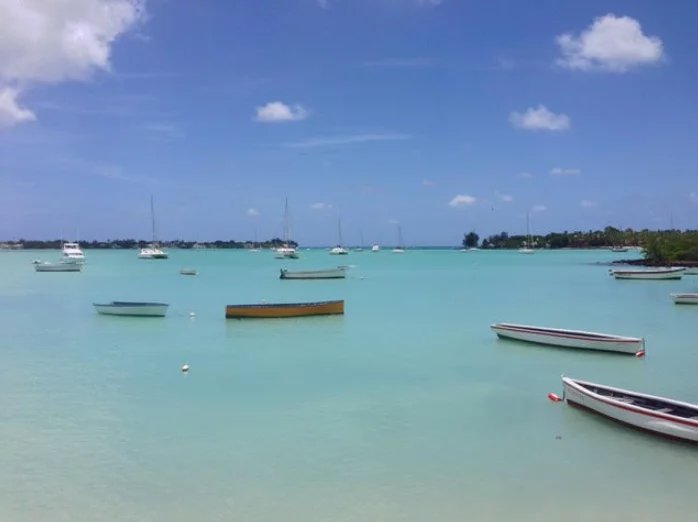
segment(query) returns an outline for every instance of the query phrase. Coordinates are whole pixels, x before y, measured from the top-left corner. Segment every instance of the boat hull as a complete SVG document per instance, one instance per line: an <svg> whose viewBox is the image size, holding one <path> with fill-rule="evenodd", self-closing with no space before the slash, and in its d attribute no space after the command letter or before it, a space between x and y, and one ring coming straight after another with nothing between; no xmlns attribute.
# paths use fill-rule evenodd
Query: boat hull
<svg viewBox="0 0 698 522"><path fill-rule="evenodd" d="M675 304L694 304L698 305L698 293L677 293L675 294L671 294Z"/></svg>
<svg viewBox="0 0 698 522"><path fill-rule="evenodd" d="M35 272L80 272L82 268L82 263L41 263L39 264L35 264Z"/></svg>
<svg viewBox="0 0 698 522"><path fill-rule="evenodd" d="M653 280L682 279L681 278L685 270L684 268L671 268L673 269L649 270L613 270L612 275L617 279L630 279Z"/></svg>
<svg viewBox="0 0 698 522"><path fill-rule="evenodd" d="M686 267L683 273L685 274L683 275L698 275L698 267L694 266L695 267Z"/></svg>
<svg viewBox="0 0 698 522"><path fill-rule="evenodd" d="M304 279L304 280L321 279L338 279L346 277L346 270L342 268L336 268L336 269L301 271L289 271L281 268L280 279L295 279L299 280Z"/></svg>
<svg viewBox="0 0 698 522"><path fill-rule="evenodd" d="M507 338L531 343L561 347L622 353L634 355L644 350L644 339L576 330L568 330L502 323L491 325L491 329L501 338Z"/></svg>
<svg viewBox="0 0 698 522"><path fill-rule="evenodd" d="M226 318L234 318L238 319L247 318L285 318L324 315L339 315L344 314L344 300L337 300L335 301L330 301L303 303L263 304L245 305L230 305L226 306Z"/></svg>
<svg viewBox="0 0 698 522"><path fill-rule="evenodd" d="M98 313L106 315L127 316L154 317L165 317L169 305L164 303L125 302L111 302L113 303L103 304L94 303L94 307Z"/></svg>
<svg viewBox="0 0 698 522"><path fill-rule="evenodd" d="M585 382L563 376L564 398L569 405L581 407L595 412L615 420L638 428L670 437L694 442L698 442L698 406L673 400ZM673 415L663 410L681 409L685 411L695 410L696 417L688 417ZM644 403L655 403L660 401L667 408L651 409L637 405ZM603 396L586 388L581 384L596 386L606 391Z"/></svg>

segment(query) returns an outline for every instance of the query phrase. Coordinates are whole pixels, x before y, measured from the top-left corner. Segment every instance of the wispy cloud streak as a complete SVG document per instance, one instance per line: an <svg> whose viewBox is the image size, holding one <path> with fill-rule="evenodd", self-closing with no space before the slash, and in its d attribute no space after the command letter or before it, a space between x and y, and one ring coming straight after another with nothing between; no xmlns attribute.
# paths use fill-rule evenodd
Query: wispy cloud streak
<svg viewBox="0 0 698 522"><path fill-rule="evenodd" d="M356 144L371 142L392 141L399 141L412 139L411 135L396 133L368 133L366 134L360 134L344 136L328 137L314 138L293 142L284 143L284 146L288 148L310 148Z"/></svg>

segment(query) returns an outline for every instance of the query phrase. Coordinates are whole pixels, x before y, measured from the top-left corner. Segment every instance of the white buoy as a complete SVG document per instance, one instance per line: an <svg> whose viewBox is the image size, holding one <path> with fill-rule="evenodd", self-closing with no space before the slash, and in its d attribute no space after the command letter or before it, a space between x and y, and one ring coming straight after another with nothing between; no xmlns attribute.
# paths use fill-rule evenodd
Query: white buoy
<svg viewBox="0 0 698 522"><path fill-rule="evenodd" d="M188 364L184 364L181 368L181 370L184 374L185 373L189 371L189 366Z"/></svg>
<svg viewBox="0 0 698 522"><path fill-rule="evenodd" d="M189 315L189 317L194 318L196 316L195 312L190 312Z"/></svg>

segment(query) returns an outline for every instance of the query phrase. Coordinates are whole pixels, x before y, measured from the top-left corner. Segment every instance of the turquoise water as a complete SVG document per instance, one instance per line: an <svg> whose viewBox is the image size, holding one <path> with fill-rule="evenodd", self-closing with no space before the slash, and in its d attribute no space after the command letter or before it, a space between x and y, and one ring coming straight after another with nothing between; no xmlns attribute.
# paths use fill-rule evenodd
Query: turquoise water
<svg viewBox="0 0 698 522"><path fill-rule="evenodd" d="M600 251L553 251L524 257L515 252L413 250L403 254L362 252L339 258L320 250L303 252L300 261L276 261L270 252L172 250L169 261L139 261L136 251L87 251L88 263L83 273L34 273L32 258L58 258L58 252L0 252L0 355L0 520L5 521L338 521L585 520L696 520L695 489L698 484L698 448L635 431L545 398L548 392L561 393L560 374L698 403L698 307L673 305L669 292L698 290L698 275L678 281L615 281L601 263L626 255ZM583 329L646 337L646 359L541 347L498 340L488 326L498 321ZM279 320L243 321L223 319L225 304L315 300L345 298L345 316ZM166 318L144 319L97 316L91 303L114 300L165 301L171 305ZM339 263L354 265L345 281L280 281L279 267L321 268ZM197 267L198 277L180 276L182 267ZM191 365L189 374L179 372L183 363Z"/></svg>

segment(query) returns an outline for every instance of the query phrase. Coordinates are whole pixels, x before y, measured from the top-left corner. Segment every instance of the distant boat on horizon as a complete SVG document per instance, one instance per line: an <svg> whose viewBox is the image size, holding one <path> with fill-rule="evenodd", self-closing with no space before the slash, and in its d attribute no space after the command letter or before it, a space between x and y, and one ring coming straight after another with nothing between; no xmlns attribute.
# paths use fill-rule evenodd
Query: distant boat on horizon
<svg viewBox="0 0 698 522"><path fill-rule="evenodd" d="M530 233L530 229L529 222L530 214L531 213L527 212L526 217L526 240L524 243L523 247L518 250L519 253L524 254L534 254L535 250L531 248L532 244Z"/></svg>
<svg viewBox="0 0 698 522"><path fill-rule="evenodd" d="M401 225L398 224L397 227L398 241L397 245L392 251L392 252L397 253L404 253L405 251L405 247L403 238L402 234Z"/></svg>
<svg viewBox="0 0 698 522"><path fill-rule="evenodd" d="M152 194L150 199L151 213L152 235L152 243L147 247L141 249L138 255L139 259L167 259L168 255L166 251L161 250L157 242L156 231L154 208L154 202Z"/></svg>
<svg viewBox="0 0 698 522"><path fill-rule="evenodd" d="M283 225L283 245L275 250L275 259L298 259L299 257L296 248L292 247L290 243L290 218L288 208L288 198L285 199Z"/></svg>
<svg viewBox="0 0 698 522"><path fill-rule="evenodd" d="M329 253L332 255L348 255L348 250L343 247L342 242L341 219L338 217L338 245L332 248Z"/></svg>

